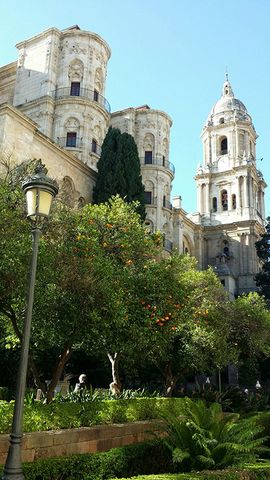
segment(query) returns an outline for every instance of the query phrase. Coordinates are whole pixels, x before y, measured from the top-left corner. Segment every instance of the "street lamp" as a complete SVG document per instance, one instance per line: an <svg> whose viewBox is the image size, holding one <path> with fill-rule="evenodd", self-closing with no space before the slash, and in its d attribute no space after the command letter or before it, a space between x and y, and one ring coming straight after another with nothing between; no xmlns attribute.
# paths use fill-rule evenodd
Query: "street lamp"
<svg viewBox="0 0 270 480"><path fill-rule="evenodd" d="M12 429L9 449L2 479L24 480L23 470L22 472L21 449L23 414L23 410L27 371L29 348L34 292L36 273L38 250L38 244L43 224L48 218L52 201L58 192L58 184L47 176L47 170L40 160L36 167L34 174L26 178L22 186L24 192L26 197L27 209L27 216L32 225L32 240L33 244L27 298L27 307L22 340L19 368L17 380Z"/></svg>

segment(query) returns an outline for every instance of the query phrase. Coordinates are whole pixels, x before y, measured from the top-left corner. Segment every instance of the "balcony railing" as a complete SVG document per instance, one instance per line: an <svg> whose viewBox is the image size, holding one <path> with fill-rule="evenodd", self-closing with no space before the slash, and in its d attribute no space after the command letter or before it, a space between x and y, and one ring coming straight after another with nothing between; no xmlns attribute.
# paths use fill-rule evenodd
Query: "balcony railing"
<svg viewBox="0 0 270 480"><path fill-rule="evenodd" d="M70 87L63 87L53 91L52 96L56 99L58 99L70 97L76 98L77 97L85 98L92 101L97 103L100 105L109 113L111 112L111 108L109 102L99 93L93 90L82 88L81 88L77 91L78 95L71 94L71 90Z"/></svg>
<svg viewBox="0 0 270 480"><path fill-rule="evenodd" d="M172 242L169 240L165 238L164 238L163 242L163 246L166 251L171 252L173 248L173 242Z"/></svg>
<svg viewBox="0 0 270 480"><path fill-rule="evenodd" d="M82 139L77 138L67 139L67 137L57 137L56 141L54 142L56 143L60 146L66 148L70 148L79 149L83 147L83 139L81 138ZM100 157L101 153L101 149L102 147L100 145L96 144L95 145L89 141L90 147L89 154L94 154Z"/></svg>
<svg viewBox="0 0 270 480"><path fill-rule="evenodd" d="M141 157L140 159L141 165L154 165L163 166L163 167L168 169L174 173L175 173L175 168L173 164L167 160L162 157L160 157L156 156L156 157L149 158Z"/></svg>
<svg viewBox="0 0 270 480"><path fill-rule="evenodd" d="M152 199L147 201L145 198L145 206L149 206L149 207L153 206L157 206L157 197L153 197L155 198L150 198Z"/></svg>
<svg viewBox="0 0 270 480"><path fill-rule="evenodd" d="M170 201L164 200L163 201L163 205L161 205L165 208L172 210L172 203L168 202Z"/></svg>

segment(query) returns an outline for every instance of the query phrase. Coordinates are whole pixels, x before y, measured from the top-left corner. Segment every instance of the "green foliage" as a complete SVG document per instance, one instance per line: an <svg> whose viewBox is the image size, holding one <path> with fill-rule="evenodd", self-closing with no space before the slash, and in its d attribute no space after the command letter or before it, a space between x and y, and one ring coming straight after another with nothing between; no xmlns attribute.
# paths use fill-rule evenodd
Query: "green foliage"
<svg viewBox="0 0 270 480"><path fill-rule="evenodd" d="M93 199L96 204L107 202L113 196L118 195L129 203L135 201L139 202L137 209L143 219L145 218L144 197L144 188L142 182L140 167L140 162L136 144L132 136L126 133L121 133L120 130L110 127L102 145L102 150L100 159L97 166L98 170L96 185L93 192Z"/></svg>
<svg viewBox="0 0 270 480"><path fill-rule="evenodd" d="M218 366L226 365L229 359L234 357L233 350L228 342L228 338L230 330L230 302L224 289L211 269L199 272L196 265L196 260L189 256L176 254L171 257L163 259L158 262L148 262L142 272L138 274L137 283L137 289L141 299L142 311L147 313L152 334L152 339L148 351L148 355L153 362L162 372L166 382L167 394L177 378L192 373L212 370ZM222 329L223 335L219 335Z"/></svg>
<svg viewBox="0 0 270 480"><path fill-rule="evenodd" d="M138 398L127 400L95 400L78 403L61 403L55 402L45 405L40 402L36 401L32 404L26 403L24 409L24 423L23 432L29 432L43 430L51 430L103 424L129 422L159 418L160 413L165 414L172 411L176 416L180 414L183 403L183 399L149 398ZM0 433L9 433L11 429L12 418L14 402L10 402L0 401Z"/></svg>
<svg viewBox="0 0 270 480"><path fill-rule="evenodd" d="M144 473L156 473L169 471L173 468L167 451L160 442L147 442L147 443L117 448L101 453L43 460L38 460L32 463L24 464L24 474L27 480L104 480L114 477L129 476Z"/></svg>
<svg viewBox="0 0 270 480"><path fill-rule="evenodd" d="M77 392L73 391L69 392L65 395L58 394L54 399L54 402L63 403L71 402L78 403L82 403L101 400L116 400L116 397L108 390L94 390L94 392L92 388L89 390L81 390ZM131 399L150 397L157 397L160 395L156 392L150 393L144 389L138 389L134 390L130 389L123 389L117 397L117 400L124 399L124 400Z"/></svg>
<svg viewBox="0 0 270 480"><path fill-rule="evenodd" d="M261 351L268 355L270 352L269 346L270 334L270 313L266 306L264 298L254 292L237 298L232 304L230 314L231 314L230 331L230 342L242 356L249 358L256 357Z"/></svg>
<svg viewBox="0 0 270 480"><path fill-rule="evenodd" d="M209 388L205 388L204 386L200 388L196 388L195 393L191 394L193 399L203 399L208 406L212 403L220 403L223 412L237 412L241 414L261 411L263 412L269 410L270 406L270 402L269 393L262 390L261 392L255 392L251 391L246 393L237 386L229 386L220 392L212 386Z"/></svg>
<svg viewBox="0 0 270 480"><path fill-rule="evenodd" d="M62 203L55 204L50 221L46 226L40 241L31 337L31 365L37 385L45 391L45 385L41 381L38 371L39 352L47 352L53 347L56 354L54 373L47 397L50 398L64 367L74 348L107 352L108 346L123 353L130 352L135 332L138 331L139 319L132 300L135 272L147 258L152 256L160 250L158 235L152 238L146 231L141 222L139 215L135 212L136 206L125 203L119 196L105 205L87 206L79 211L68 210ZM0 269L0 319L4 335L0 337L1 347L6 349L15 348L20 342L25 309L25 294L31 250L31 238L29 225L25 219L23 195L18 185L6 180L0 180L0 202L1 212L0 227L3 232L0 239L1 260ZM141 329L141 339L145 338Z"/></svg>
<svg viewBox="0 0 270 480"><path fill-rule="evenodd" d="M173 461L181 466L182 470L198 470L223 468L229 466L242 464L247 461L255 461L259 454L267 449L261 445L268 439L262 436L264 429L258 423L258 416L253 416L242 420L238 414L223 414L220 404L211 404L208 408L204 402L200 400L195 402L187 398L185 400L184 414L178 417L172 415L164 416L165 426L160 425L160 430L165 432L169 435L164 441L171 450Z"/></svg>
<svg viewBox="0 0 270 480"><path fill-rule="evenodd" d="M169 474L169 473L157 475L141 475L134 477L123 478L118 480L269 480L270 464L260 464L254 465L247 466L243 469L235 469L231 468L227 470L223 470L212 472L198 472L175 474Z"/></svg>

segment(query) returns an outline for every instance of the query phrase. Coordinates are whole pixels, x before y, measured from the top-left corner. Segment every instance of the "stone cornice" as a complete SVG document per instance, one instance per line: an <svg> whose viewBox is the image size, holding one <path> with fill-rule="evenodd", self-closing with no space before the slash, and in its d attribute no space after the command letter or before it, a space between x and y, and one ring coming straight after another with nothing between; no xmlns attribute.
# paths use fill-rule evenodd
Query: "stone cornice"
<svg viewBox="0 0 270 480"><path fill-rule="evenodd" d="M23 47L27 44L34 43L38 40L42 38L44 38L50 33L54 33L58 35L60 38L61 34L61 31L58 29L54 27L52 27L48 29L28 39L24 40L20 42L15 45L16 48L19 49Z"/></svg>
<svg viewBox="0 0 270 480"><path fill-rule="evenodd" d="M252 220L248 219L247 220L243 220L235 221L230 223L215 225L202 225L204 231L213 231L219 234L225 231L231 231L233 230L239 233L239 232L243 232L250 233L251 230L265 231L265 230L261 223L257 220L252 219Z"/></svg>
<svg viewBox="0 0 270 480"><path fill-rule="evenodd" d="M0 79L2 79L11 76L12 74L16 75L17 67L17 61L10 63L1 67L0 68Z"/></svg>
<svg viewBox="0 0 270 480"><path fill-rule="evenodd" d="M95 40L101 44L105 49L109 59L111 55L111 50L109 46L105 40L97 34L95 33L83 30L65 30L61 31L55 27L52 27L28 39L24 40L20 42L15 45L18 49L22 48L28 44L34 43L42 38L46 38L50 34L54 33L60 38L71 36L87 36Z"/></svg>
<svg viewBox="0 0 270 480"><path fill-rule="evenodd" d="M143 109L139 109L135 107L128 107L128 108L118 111L110 113L112 118L122 115L123 115L129 112L137 114L146 114L144 115L151 114L157 114L162 116L166 118L165 119L169 121L170 125L170 127L172 126L173 122L171 118L166 112L159 110L149 108Z"/></svg>
<svg viewBox="0 0 270 480"><path fill-rule="evenodd" d="M108 44L102 37L97 34L96 33L84 30L63 30L65 31L61 31L61 35L65 36L75 36L73 35L80 36L87 36L92 38L103 45L105 49L108 56L108 60L111 56L111 50Z"/></svg>
<svg viewBox="0 0 270 480"><path fill-rule="evenodd" d="M67 97L54 100L51 96L52 100L55 102L55 105L63 105L67 104L78 105L84 106L86 104L99 111L104 117L106 121L108 121L110 117L110 116L109 112L97 102L91 100L84 97L74 96L69 96Z"/></svg>
<svg viewBox="0 0 270 480"><path fill-rule="evenodd" d="M174 221L178 218L176 217L180 218L184 225L188 225L189 227L195 231L199 231L200 229L202 232L202 225L200 224L195 223L192 219L187 216L188 215L186 211L181 207L182 208L177 208L173 207L173 217Z"/></svg>

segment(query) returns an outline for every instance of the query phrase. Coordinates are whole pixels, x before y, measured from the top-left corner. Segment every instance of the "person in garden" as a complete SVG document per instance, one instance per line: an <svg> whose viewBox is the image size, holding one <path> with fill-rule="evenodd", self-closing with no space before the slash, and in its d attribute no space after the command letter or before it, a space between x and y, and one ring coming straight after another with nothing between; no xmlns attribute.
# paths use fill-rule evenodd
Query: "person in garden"
<svg viewBox="0 0 270 480"><path fill-rule="evenodd" d="M75 386L74 392L78 392L83 390L87 388L86 382L87 378L88 377L84 374L81 374L79 377L79 381Z"/></svg>

